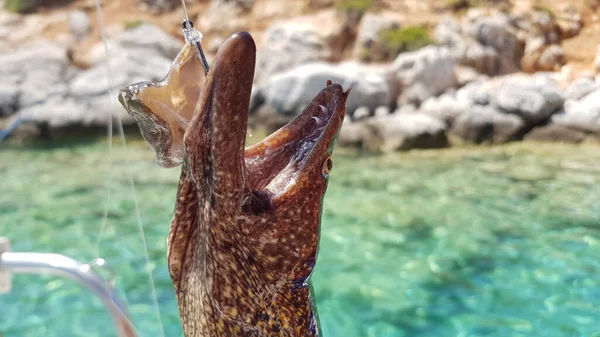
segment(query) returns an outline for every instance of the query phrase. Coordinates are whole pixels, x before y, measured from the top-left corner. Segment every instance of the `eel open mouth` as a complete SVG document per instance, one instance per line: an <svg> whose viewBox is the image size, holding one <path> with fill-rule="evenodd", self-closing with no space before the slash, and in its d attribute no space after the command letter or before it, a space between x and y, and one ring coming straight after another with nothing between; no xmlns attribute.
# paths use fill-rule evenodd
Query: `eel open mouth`
<svg viewBox="0 0 600 337"><path fill-rule="evenodd" d="M249 102L254 73L256 48L253 40L249 33L236 33L224 42L213 61L208 75L204 77L204 68L192 45L186 44L174 62L167 76L161 82L140 82L121 90L119 100L133 119L137 122L144 137L156 153L158 164L166 168L182 164L186 155L190 171L200 174L199 169L209 165L214 173L238 176L234 180L246 185L249 190L268 190L281 193L292 182L301 177L300 172L312 179L327 175L331 165L329 156L345 115L345 103L349 90L344 92L341 86L330 82L295 119L257 144L244 149L247 126ZM209 177L195 177L202 180Z"/></svg>

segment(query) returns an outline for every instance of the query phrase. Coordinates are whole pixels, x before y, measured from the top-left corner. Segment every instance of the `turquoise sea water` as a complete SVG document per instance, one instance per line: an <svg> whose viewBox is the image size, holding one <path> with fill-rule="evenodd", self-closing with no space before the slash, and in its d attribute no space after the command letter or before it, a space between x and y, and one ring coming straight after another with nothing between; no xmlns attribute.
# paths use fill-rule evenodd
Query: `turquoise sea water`
<svg viewBox="0 0 600 337"><path fill-rule="evenodd" d="M561 336L600 337L600 147L532 144L514 144L504 147L413 152L386 156L370 156L337 152L324 209L320 255L313 279L324 337L477 336ZM152 152L140 142L131 143L128 155L116 147L113 164L109 168L106 142L54 147L0 148L0 236L10 237L14 251L36 251L62 253L86 262L94 258L107 196L105 186L107 172L113 172L107 229L99 247L101 256L111 263L117 274L117 287L127 301L135 323L142 336L159 336L159 325L152 299L141 239L136 223L134 196L129 187L128 170L133 171L165 335L182 336L175 299L166 264L166 236L172 212L179 169L163 170L154 163ZM0 332L5 336L115 336L111 321L99 302L84 289L70 281L48 276L18 275L13 277L13 292L0 296Z"/></svg>

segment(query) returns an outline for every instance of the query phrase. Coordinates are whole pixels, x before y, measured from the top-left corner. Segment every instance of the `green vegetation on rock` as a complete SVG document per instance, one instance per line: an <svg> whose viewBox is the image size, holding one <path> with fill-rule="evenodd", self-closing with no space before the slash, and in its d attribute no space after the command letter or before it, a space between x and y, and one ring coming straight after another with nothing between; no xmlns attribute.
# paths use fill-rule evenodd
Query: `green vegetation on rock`
<svg viewBox="0 0 600 337"><path fill-rule="evenodd" d="M338 8L344 10L344 11L355 12L365 12L371 9L373 9L374 5L374 1L372 0L341 0L337 5Z"/></svg>
<svg viewBox="0 0 600 337"><path fill-rule="evenodd" d="M4 9L9 12L18 13L23 13L32 11L39 5L39 1L33 0L5 0L4 3Z"/></svg>
<svg viewBox="0 0 600 337"><path fill-rule="evenodd" d="M535 5L537 6L534 6L535 11L547 14L550 18L554 18L555 16L551 8L545 6L539 5Z"/></svg>
<svg viewBox="0 0 600 337"><path fill-rule="evenodd" d="M478 7L494 6L495 5L501 8L511 4L508 0L446 0L445 5L446 8L455 11L461 11L469 8Z"/></svg>
<svg viewBox="0 0 600 337"><path fill-rule="evenodd" d="M410 26L412 27L398 28L385 30L380 33L382 44L387 51L389 53L394 56L402 52L413 51L421 48L433 43L434 41L426 28L415 26Z"/></svg>
<svg viewBox="0 0 600 337"><path fill-rule="evenodd" d="M145 23L143 20L135 20L133 21L129 21L125 23L125 29L129 30L132 29L136 28Z"/></svg>

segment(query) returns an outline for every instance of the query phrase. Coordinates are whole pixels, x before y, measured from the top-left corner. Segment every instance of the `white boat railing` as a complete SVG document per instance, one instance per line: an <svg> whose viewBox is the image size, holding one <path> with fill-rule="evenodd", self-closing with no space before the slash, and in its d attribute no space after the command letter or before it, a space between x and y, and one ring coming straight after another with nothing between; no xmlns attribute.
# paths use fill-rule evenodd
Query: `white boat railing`
<svg viewBox="0 0 600 337"><path fill-rule="evenodd" d="M104 261L99 259L90 264L85 264L63 255L50 253L27 253L11 252L8 239L0 237L0 294L10 292L12 274L49 274L68 278L85 286L100 299L112 317L119 337L131 337L138 336L125 306L110 282L108 282L93 270L94 265L103 267Z"/></svg>

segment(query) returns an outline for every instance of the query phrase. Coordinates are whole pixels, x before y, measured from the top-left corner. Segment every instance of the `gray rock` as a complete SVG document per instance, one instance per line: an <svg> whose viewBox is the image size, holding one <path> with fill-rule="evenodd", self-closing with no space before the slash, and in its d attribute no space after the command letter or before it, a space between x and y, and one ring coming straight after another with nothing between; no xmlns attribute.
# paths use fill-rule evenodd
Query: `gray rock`
<svg viewBox="0 0 600 337"><path fill-rule="evenodd" d="M148 55L160 55L167 59L172 60L176 57L183 45L179 40L163 31L155 25L145 23L137 27L122 32L108 41L108 44L111 60L132 56L142 58ZM81 63L93 66L100 64L106 61L106 54L104 44L100 42L92 47L90 52L86 55L80 56L76 56Z"/></svg>
<svg viewBox="0 0 600 337"><path fill-rule="evenodd" d="M578 100L582 98L588 94L600 88L600 84L595 81L593 77L589 76L581 77L570 83L566 90L565 95L565 99Z"/></svg>
<svg viewBox="0 0 600 337"><path fill-rule="evenodd" d="M121 120L126 124L132 123L132 121L118 102L116 98L107 96L91 98L84 100L80 100L71 97L65 98L54 98L47 101L42 104L31 106L21 110L20 114L24 121L47 124L51 128L57 128L74 125L91 126L106 125L110 118L118 115Z"/></svg>
<svg viewBox="0 0 600 337"><path fill-rule="evenodd" d="M382 54L383 49L381 45L381 33L386 30L399 28L401 23L400 17L398 14L391 12L382 12L378 13L366 13L362 18L358 29L358 33L354 44L353 55L354 58L372 62L379 61L387 61L387 55Z"/></svg>
<svg viewBox="0 0 600 337"><path fill-rule="evenodd" d="M523 119L515 115L505 114L494 108L489 106L472 106L466 111L458 116L454 122L451 129L451 133L459 137L466 142L478 144L486 142L497 143L505 143L519 138L525 126Z"/></svg>
<svg viewBox="0 0 600 337"><path fill-rule="evenodd" d="M15 113L19 108L19 88L14 86L4 84L0 84L0 117L6 117L11 115Z"/></svg>
<svg viewBox="0 0 600 337"><path fill-rule="evenodd" d="M502 59L500 73L508 73L516 71L520 68L520 61L524 51L524 42L518 38L515 29L513 19L507 14L498 13L492 16L485 16L477 18L470 29L473 37L478 41L484 45L493 47L500 55Z"/></svg>
<svg viewBox="0 0 600 337"><path fill-rule="evenodd" d="M594 67L596 71L600 71L600 46L598 46L597 53L594 62Z"/></svg>
<svg viewBox="0 0 600 337"><path fill-rule="evenodd" d="M565 53L561 46L555 44L547 47L541 54L537 64L539 70L549 71L553 71L558 69L565 64Z"/></svg>
<svg viewBox="0 0 600 337"><path fill-rule="evenodd" d="M422 114L393 114L388 116L372 118L365 122L369 130L369 134L363 141L363 146L372 151L391 152L416 148L440 148L448 146L445 126L443 122L430 116Z"/></svg>
<svg viewBox="0 0 600 337"><path fill-rule="evenodd" d="M371 112L369 108L364 106L360 106L362 107L358 107L351 115L353 120L358 120L370 117L370 114Z"/></svg>
<svg viewBox="0 0 600 337"><path fill-rule="evenodd" d="M196 21L194 21L197 25L197 29L204 34L203 48L208 52L215 53L224 40L233 33L246 30L249 24L249 17L245 14L254 3L248 3L249 7L244 4L237 1L211 1L210 5L204 10L200 14Z"/></svg>
<svg viewBox="0 0 600 337"><path fill-rule="evenodd" d="M362 148L364 145L364 140L369 136L370 132L367 126L363 121L355 122L350 122L350 119L347 117L344 121L338 137L337 144L343 147L349 147Z"/></svg>
<svg viewBox="0 0 600 337"><path fill-rule="evenodd" d="M26 45L15 51L0 55L0 77L10 92L7 96L13 97L6 101L9 105L0 108L2 110L8 110L15 106L14 99L14 91L18 92L18 102L16 106L22 108L42 103L52 97L65 97L67 93L67 87L66 83L69 79L69 62L65 48L47 41L37 41L30 45Z"/></svg>
<svg viewBox="0 0 600 337"><path fill-rule="evenodd" d="M457 100L464 102L469 105L488 105L492 100L492 96L494 92L495 88L493 81L487 81L479 80L481 81L472 82L457 90L456 96Z"/></svg>
<svg viewBox="0 0 600 337"><path fill-rule="evenodd" d="M469 102L462 100L458 100L454 95L444 94L438 97L432 97L423 102L419 109L419 112L432 116L445 122L447 126L451 126L459 115L464 112L469 108Z"/></svg>
<svg viewBox="0 0 600 337"><path fill-rule="evenodd" d="M344 24L344 18L342 13L332 10L324 10L316 14L299 17L275 23L266 30L262 47L258 49L255 80L259 83L268 79L271 75L291 69L296 66L304 64L334 59L339 44L344 44L348 37L348 28Z"/></svg>
<svg viewBox="0 0 600 337"><path fill-rule="evenodd" d="M561 39L563 40L571 38L576 36L580 34L582 27L583 29L583 22L581 21L562 20L558 20L557 23L559 27L559 30L561 34Z"/></svg>
<svg viewBox="0 0 600 337"><path fill-rule="evenodd" d="M544 37L542 36L534 36L527 39L526 42L525 50L524 54L531 54L542 51L546 45L546 41Z"/></svg>
<svg viewBox="0 0 600 337"><path fill-rule="evenodd" d="M458 86L462 87L463 86L469 83L487 79L487 76L481 74L474 68L466 66L456 66L455 69L455 73L457 78Z"/></svg>
<svg viewBox="0 0 600 337"><path fill-rule="evenodd" d="M82 40L87 36L91 29L91 23L87 15L84 11L80 10L76 10L70 13L70 28L72 33L75 37L76 40Z"/></svg>
<svg viewBox="0 0 600 337"><path fill-rule="evenodd" d="M518 76L504 77L502 84L498 89L494 101L496 106L507 112L521 116L529 125L535 125L547 120L550 116L561 108L564 102L564 98L560 88L557 84L552 85L550 80L539 77L540 78Z"/></svg>
<svg viewBox="0 0 600 337"><path fill-rule="evenodd" d="M399 106L398 106L396 110L395 109L394 114L413 114L418 112L417 106L413 104L404 104Z"/></svg>
<svg viewBox="0 0 600 337"><path fill-rule="evenodd" d="M588 94L578 101L572 100L565 101L564 110L559 113L552 116L552 121L558 125L560 125L587 132L600 133L600 90L596 90Z"/></svg>
<svg viewBox="0 0 600 337"><path fill-rule="evenodd" d="M149 52L145 54L130 53L118 55L111 60L111 66L112 84L116 90L118 89L140 81L157 80L164 78L168 71L172 61L155 52L151 53ZM79 73L70 83L70 95L79 99L84 99L88 97L107 95L109 90L108 71L106 64L100 63L94 67Z"/></svg>
<svg viewBox="0 0 600 337"><path fill-rule="evenodd" d="M480 73L491 75L495 75L501 72L501 58L499 52L494 45L487 45L481 42L477 39L478 35L472 31L474 23L467 19L461 26L454 18L447 18L440 21L436 28L435 33L436 40L442 44L448 46L459 64L476 69ZM489 42L487 38L482 42ZM476 20L478 16L472 19Z"/></svg>
<svg viewBox="0 0 600 337"><path fill-rule="evenodd" d="M57 127L75 124L86 124L83 120L91 115L95 115L93 111L87 111L84 104L80 104L71 98L57 97L53 97L41 103L24 108L19 112L24 121L47 124L52 127Z"/></svg>
<svg viewBox="0 0 600 337"><path fill-rule="evenodd" d="M171 10L180 2L176 0L141 0L141 10L143 11L148 10L156 14Z"/></svg>
<svg viewBox="0 0 600 337"><path fill-rule="evenodd" d="M247 10L251 9L255 2L255 0L212 0L211 3L223 4L227 4L231 3L241 7Z"/></svg>
<svg viewBox="0 0 600 337"><path fill-rule="evenodd" d="M443 17L439 22L436 27L434 31L434 37L437 42L449 46L456 46L464 43L465 39L466 38L462 35L460 23L453 17Z"/></svg>
<svg viewBox="0 0 600 337"><path fill-rule="evenodd" d="M261 105L266 105L272 107L275 113L291 117L301 111L316 94L325 87L327 79L340 84L345 88L352 88L352 92L347 101L347 110L350 114L360 107L367 107L371 116L377 107L391 105L392 95L392 86L389 79L389 71L385 68L373 67L350 62L335 65L324 63L314 63L300 66L289 71L271 76L266 82L256 87L252 94L252 110L256 110Z"/></svg>
<svg viewBox="0 0 600 337"><path fill-rule="evenodd" d="M469 41L463 49L456 49L455 53L458 52L458 57L460 64L473 68L482 73L493 75L497 74L501 71L499 54L493 47L485 46L478 42L474 41Z"/></svg>
<svg viewBox="0 0 600 337"><path fill-rule="evenodd" d="M565 126L553 124L548 124L548 125L537 127L531 130L524 138L525 140L544 141L558 142L575 143L579 143L583 141L586 137L586 133L581 131L569 128Z"/></svg>
<svg viewBox="0 0 600 337"><path fill-rule="evenodd" d="M541 11L534 11L531 15L530 19L532 24L532 29L530 29L530 33L537 33L535 35L546 36L548 43L558 43L560 42L556 33L557 26L553 17L549 13Z"/></svg>
<svg viewBox="0 0 600 337"><path fill-rule="evenodd" d="M389 115L391 112L389 107L387 106L380 106L375 109L375 111L374 116L378 117L385 116Z"/></svg>
<svg viewBox="0 0 600 337"><path fill-rule="evenodd" d="M399 104L412 103L418 105L429 97L438 95L450 88L454 86L458 83L454 69L456 62L450 51L447 47L433 46L429 46L412 52L402 53L397 57L392 66L402 90L402 92L399 100Z"/></svg>

